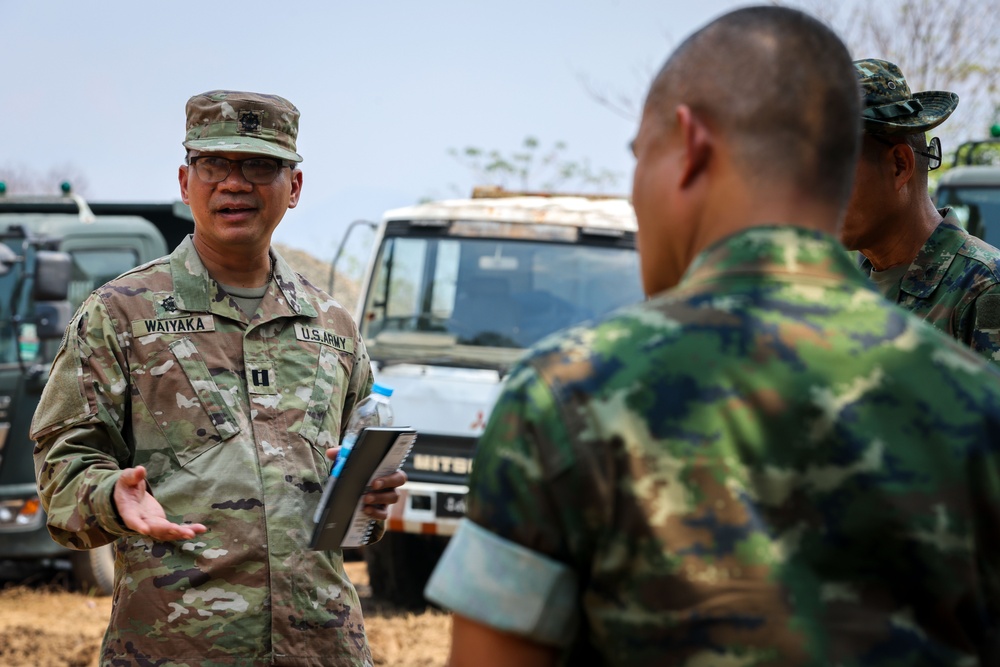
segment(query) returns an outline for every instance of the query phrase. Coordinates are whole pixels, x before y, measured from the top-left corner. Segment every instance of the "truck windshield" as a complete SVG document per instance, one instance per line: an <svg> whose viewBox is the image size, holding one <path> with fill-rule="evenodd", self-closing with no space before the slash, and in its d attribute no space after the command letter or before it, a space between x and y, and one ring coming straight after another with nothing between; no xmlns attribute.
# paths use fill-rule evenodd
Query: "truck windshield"
<svg viewBox="0 0 1000 667"><path fill-rule="evenodd" d="M74 310L78 308L93 290L137 265L139 260L138 252L132 248L78 248L69 251L73 262L68 298Z"/></svg>
<svg viewBox="0 0 1000 667"><path fill-rule="evenodd" d="M939 207L951 207L970 233L995 246L1000 246L1000 188L980 186L957 187L949 185L938 189L936 202Z"/></svg>
<svg viewBox="0 0 1000 667"><path fill-rule="evenodd" d="M478 358L486 367L514 359L524 349L551 333L574 324L602 317L616 308L642 300L637 254L632 244L622 245L525 241L508 239L404 236L384 239L366 301L361 330L373 358L381 360L402 356L416 359L445 358L467 361Z"/></svg>
<svg viewBox="0 0 1000 667"><path fill-rule="evenodd" d="M32 314L35 305L31 303L30 284L26 283L21 272L12 270L0 275L0 364L34 363L51 362L58 349L60 340L39 341L36 335ZM72 261L72 269L68 295L72 310L77 309L83 301L94 289L136 265L139 259L136 250L129 248L101 248L97 249L82 248L69 250ZM23 241L19 238L6 243L16 253L24 253Z"/></svg>

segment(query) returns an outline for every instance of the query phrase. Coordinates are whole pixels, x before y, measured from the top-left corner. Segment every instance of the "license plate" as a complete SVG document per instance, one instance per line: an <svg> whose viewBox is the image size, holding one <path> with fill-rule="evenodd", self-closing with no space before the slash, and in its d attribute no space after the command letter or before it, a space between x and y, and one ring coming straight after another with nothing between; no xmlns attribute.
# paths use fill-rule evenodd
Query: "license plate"
<svg viewBox="0 0 1000 667"><path fill-rule="evenodd" d="M438 493L437 498L435 515L438 517L463 517L465 514L465 498L464 494Z"/></svg>

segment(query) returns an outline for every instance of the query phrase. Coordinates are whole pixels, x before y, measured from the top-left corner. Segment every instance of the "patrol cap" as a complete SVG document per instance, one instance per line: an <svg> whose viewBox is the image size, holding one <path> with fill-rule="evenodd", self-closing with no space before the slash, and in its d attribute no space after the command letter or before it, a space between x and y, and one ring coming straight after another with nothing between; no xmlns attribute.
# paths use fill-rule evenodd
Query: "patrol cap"
<svg viewBox="0 0 1000 667"><path fill-rule="evenodd" d="M947 119L957 106L959 99L957 94L945 91L929 91L912 93L898 66L887 61L876 59L864 59L853 62L861 85L863 97L863 122L865 131L874 134L914 134L935 128Z"/></svg>
<svg viewBox="0 0 1000 667"><path fill-rule="evenodd" d="M224 152L262 154L300 163L303 158L296 152L299 112L287 99L274 95L235 91L215 90L192 96L186 104L186 136L183 144L186 148L206 152Z"/></svg>

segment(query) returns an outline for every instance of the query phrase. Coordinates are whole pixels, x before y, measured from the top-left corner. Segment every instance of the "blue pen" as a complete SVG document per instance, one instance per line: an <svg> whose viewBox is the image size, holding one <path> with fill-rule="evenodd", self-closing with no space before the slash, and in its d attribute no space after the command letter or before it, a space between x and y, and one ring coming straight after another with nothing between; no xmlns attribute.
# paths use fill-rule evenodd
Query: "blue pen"
<svg viewBox="0 0 1000 667"><path fill-rule="evenodd" d="M357 438L357 434L348 434L345 438L337 455L331 472L331 477L338 477L342 470L347 458L350 453Z"/></svg>

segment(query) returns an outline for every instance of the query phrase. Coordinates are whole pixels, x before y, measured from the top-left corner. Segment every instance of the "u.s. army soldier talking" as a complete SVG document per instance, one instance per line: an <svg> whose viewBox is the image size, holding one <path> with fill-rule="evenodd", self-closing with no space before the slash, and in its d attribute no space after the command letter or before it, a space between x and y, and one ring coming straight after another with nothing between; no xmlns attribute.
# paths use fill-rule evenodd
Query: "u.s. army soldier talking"
<svg viewBox="0 0 1000 667"><path fill-rule="evenodd" d="M214 90L191 98L187 104L186 161L179 169L180 190L193 215L196 229L171 255L132 270L98 289L85 301L69 327L33 421L38 482L51 533L58 542L80 550L115 543L115 597L110 625L101 650L101 664L242 665L371 665L358 595L344 572L341 553L308 550L311 519L348 413L370 390L373 379L365 346L348 311L296 272L270 247L272 233L288 209L297 206L303 182L296 145L299 111L281 96ZM376 480L365 511L375 519L386 519L385 505L396 501L405 473Z"/></svg>

